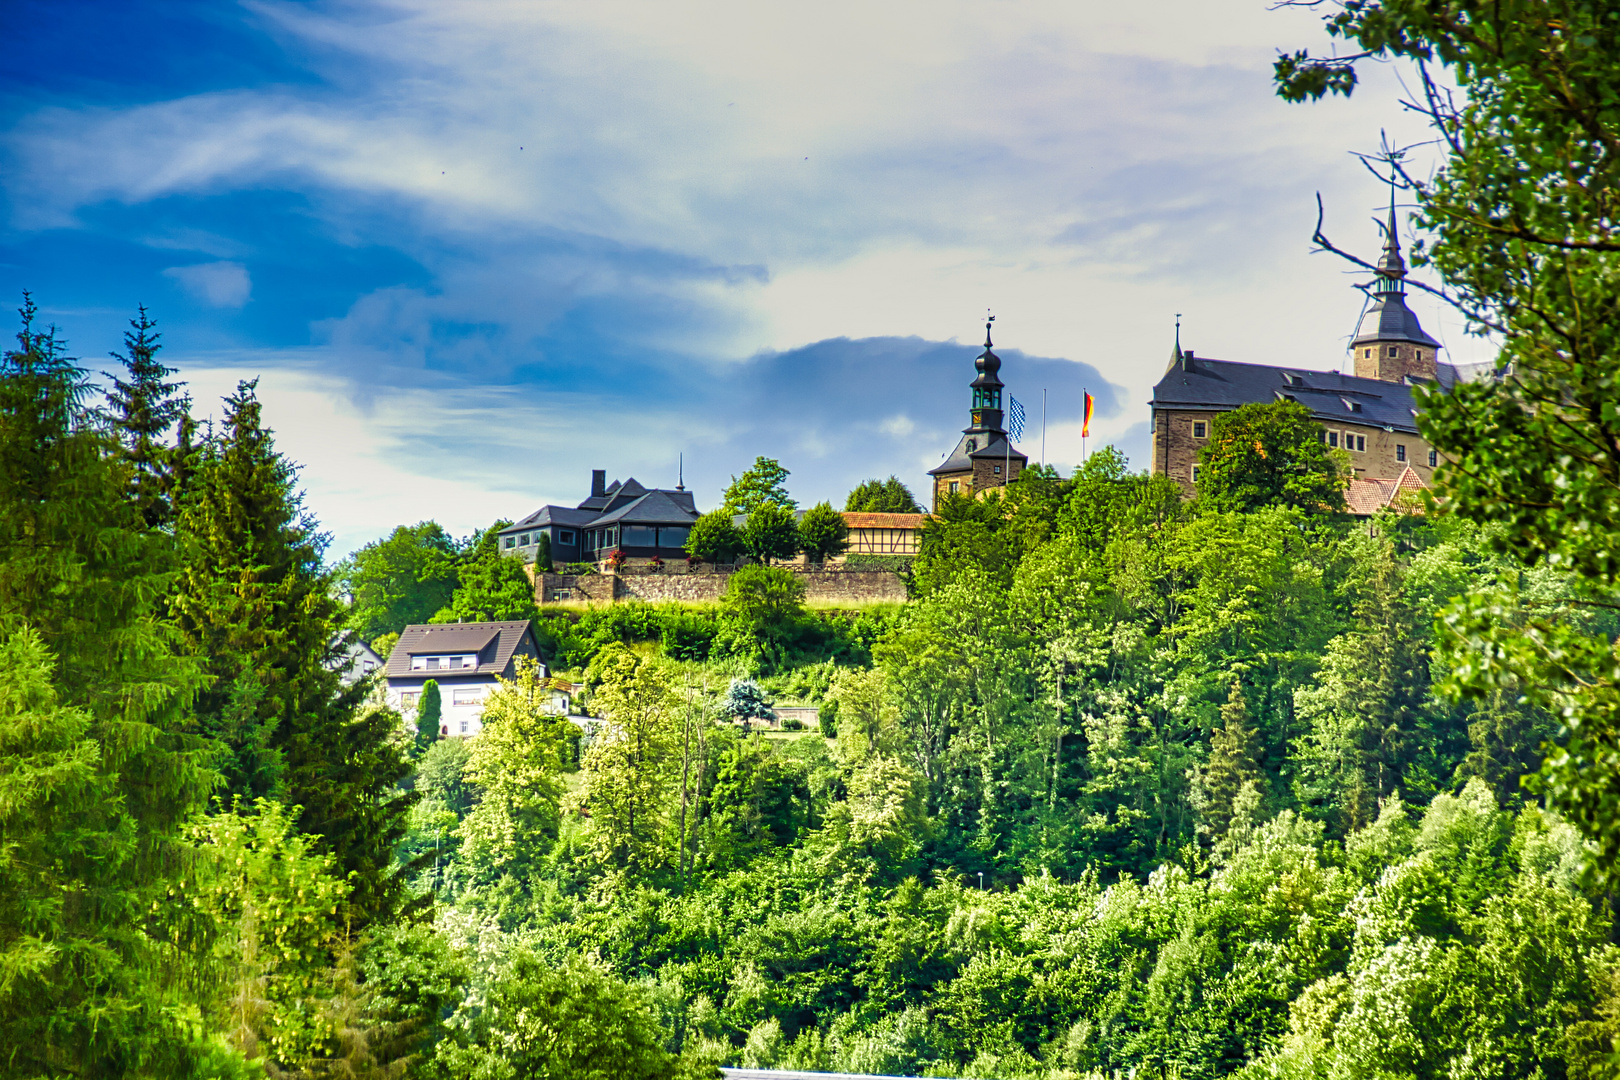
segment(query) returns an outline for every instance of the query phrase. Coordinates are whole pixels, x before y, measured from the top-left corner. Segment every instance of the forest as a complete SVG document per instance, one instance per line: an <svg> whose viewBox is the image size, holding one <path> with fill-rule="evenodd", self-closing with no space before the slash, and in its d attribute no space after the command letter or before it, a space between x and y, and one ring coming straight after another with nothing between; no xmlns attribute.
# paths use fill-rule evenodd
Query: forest
<svg viewBox="0 0 1620 1080"><path fill-rule="evenodd" d="M1403 58L1467 87L1459 98L1425 83L1445 167L1420 176L1397 150L1378 159L1415 202L1427 239L1416 260L1502 349L1497 378L1415 390L1422 434L1445 458L1432 493L1367 521L1344 512L1345 463L1304 408L1281 400L1216 418L1195 499L1105 448L1070 470L1035 468L983 498L946 498L924 526L904 605L812 608L792 571L768 564L795 544L831 555L839 543L830 516L794 540L788 470L764 457L735 478L723 505L774 522L772 538L693 530L708 558L730 545L759 553L717 605L538 609L525 569L494 546L500 524L457 538L429 519L351 553L330 552L249 381L224 400L220 422L201 425L144 307L102 379L25 295L15 345L0 356L0 1077L714 1078L724 1066L1031 1080L1138 1077L1602 1077L1620 1074L1620 649L1620 271L1612 229L1620 23L1610 5L1380 2L1331 9L1327 26L1354 54L1278 58L1278 93L1295 101L1353 92L1359 60ZM384 651L407 623L530 619L543 654L490 695L476 739L439 738L430 693L407 715L389 708L377 678L345 679L345 650L358 639ZM818 725L769 732L753 721L784 702L815 706ZM871 480L849 494L851 508L903 508L900 482ZM585 729L546 708L557 680L578 686Z"/></svg>

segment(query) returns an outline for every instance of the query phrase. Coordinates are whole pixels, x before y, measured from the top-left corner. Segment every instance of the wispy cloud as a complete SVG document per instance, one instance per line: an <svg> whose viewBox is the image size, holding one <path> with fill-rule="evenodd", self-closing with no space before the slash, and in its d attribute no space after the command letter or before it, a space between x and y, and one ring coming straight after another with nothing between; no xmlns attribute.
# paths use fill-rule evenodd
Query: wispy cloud
<svg viewBox="0 0 1620 1080"><path fill-rule="evenodd" d="M242 263L229 261L220 261L210 263L169 267L162 274L174 280L190 295L216 308L240 308L249 300L252 287L250 275Z"/></svg>

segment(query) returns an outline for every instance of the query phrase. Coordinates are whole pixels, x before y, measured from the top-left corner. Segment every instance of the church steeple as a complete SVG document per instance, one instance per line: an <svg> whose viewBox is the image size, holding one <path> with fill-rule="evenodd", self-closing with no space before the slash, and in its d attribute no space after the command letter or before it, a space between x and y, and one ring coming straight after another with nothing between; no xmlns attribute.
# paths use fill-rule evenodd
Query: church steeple
<svg viewBox="0 0 1620 1080"><path fill-rule="evenodd" d="M1392 189L1382 254L1376 265L1376 277L1371 289L1373 302L1364 315L1352 344L1355 376L1399 382L1411 378L1431 380L1437 376L1437 352L1441 345L1423 330L1416 315L1407 307L1404 280L1407 273L1398 238L1398 226Z"/></svg>
<svg viewBox="0 0 1620 1080"><path fill-rule="evenodd" d="M975 359L975 367L978 375L971 384L972 394L971 423L968 432L1002 433L1003 416L1001 396L1004 386L998 375L1002 362L992 350L991 332L994 316L988 315L986 325L986 339L983 352Z"/></svg>

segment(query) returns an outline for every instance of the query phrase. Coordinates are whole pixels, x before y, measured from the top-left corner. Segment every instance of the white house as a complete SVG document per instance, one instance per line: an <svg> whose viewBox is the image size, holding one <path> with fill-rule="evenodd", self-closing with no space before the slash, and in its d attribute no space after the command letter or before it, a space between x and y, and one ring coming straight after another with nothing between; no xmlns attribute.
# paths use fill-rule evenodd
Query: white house
<svg viewBox="0 0 1620 1080"><path fill-rule="evenodd" d="M408 716L414 713L424 683L432 678L440 689L442 708L441 735L448 737L469 737L479 733L485 697L497 687L497 678L514 679L518 657L540 658L531 624L526 621L444 624L417 624L406 627L389 657L386 670L388 703ZM564 701L559 711L567 712L567 695L559 693ZM539 674L547 674L543 663Z"/></svg>

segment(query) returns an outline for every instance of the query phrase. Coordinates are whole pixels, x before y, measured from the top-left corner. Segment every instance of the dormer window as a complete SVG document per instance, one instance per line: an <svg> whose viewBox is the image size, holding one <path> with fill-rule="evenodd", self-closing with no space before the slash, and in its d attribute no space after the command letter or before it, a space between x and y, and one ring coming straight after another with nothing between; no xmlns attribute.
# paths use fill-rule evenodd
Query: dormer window
<svg viewBox="0 0 1620 1080"><path fill-rule="evenodd" d="M463 670L476 668L478 663L477 654L454 654L452 655L412 655L411 660L411 671Z"/></svg>
<svg viewBox="0 0 1620 1080"><path fill-rule="evenodd" d="M969 439L966 444L966 449L969 454L977 450L977 445L976 439Z"/></svg>

